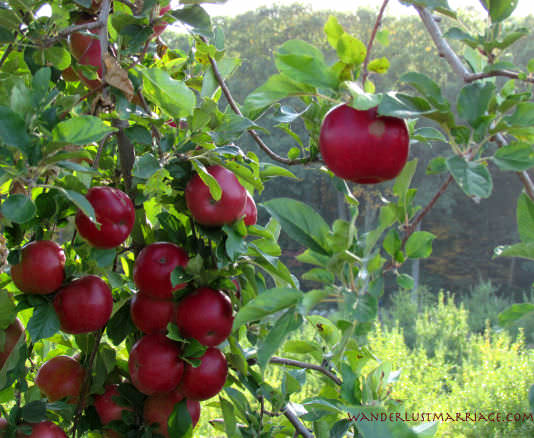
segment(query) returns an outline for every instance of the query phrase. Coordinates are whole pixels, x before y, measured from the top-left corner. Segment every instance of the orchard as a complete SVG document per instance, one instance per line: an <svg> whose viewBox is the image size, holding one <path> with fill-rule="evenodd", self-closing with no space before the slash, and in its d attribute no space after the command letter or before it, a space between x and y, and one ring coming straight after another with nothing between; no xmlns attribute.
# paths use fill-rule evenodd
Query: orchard
<svg viewBox="0 0 534 438"><path fill-rule="evenodd" d="M411 290L414 278L401 270L405 262L430 257L436 236L417 227L450 185L455 184L475 203L492 195L492 171L506 172L524 184L516 205L520 243L496 248L494 256L534 259L534 185L527 171L534 166L534 61L517 66L506 57L508 47L528 36L528 30L509 27L507 21L518 3L513 0L479 0L487 13L487 30L466 29L445 0L404 0L420 17L445 64L456 73L462 87L457 96L445 96L438 84L420 72L406 71L394 89L378 89L373 79L389 70L390 60L372 56L389 0L384 0L366 42L347 33L333 14L324 24L324 35L337 59L331 63L319 49L303 40L289 40L273 49L275 74L238 103L227 82L237 65L225 51L225 35L198 1L141 0L8 0L0 3L0 216L2 265L0 272L0 437L194 437L198 422L210 423L212 437L431 437L440 424L395 422L387 414L402 411L402 401L392 398L388 386L398 375L367 341L386 283ZM293 171L296 166L326 175L343 198L351 217L329 223L301 199L282 198L258 199L274 177L299 185ZM417 147L439 141L451 145L445 156L435 155L425 177L442 183L426 205L416 204L413 177L418 164ZM358 228L359 202L356 187L383 189L377 228L363 233ZM295 258L310 269L299 279L281 260L280 232L306 249ZM170 49L165 43L165 29L174 22L190 33L188 50ZM280 152L263 123L270 120L299 146ZM501 314L503 325L534 311L533 303L518 304ZM332 295L340 302L339 311L330 320L313 311ZM317 382L313 397L299 398L300 391L312 374ZM274 384L265 377L273 367L282 368L282 379ZM257 145L255 151L239 146L248 135ZM439 26L443 19L456 23L445 35ZM304 326L312 327L314 338L300 338ZM354 419L360 414L373 419L385 414L386 421ZM202 418L205 409L219 414L217 418ZM304 137L294 132L297 124L307 130ZM318 286L304 291L303 280ZM375 359L380 365L363 371ZM40 13L47 5L51 16Z"/></svg>

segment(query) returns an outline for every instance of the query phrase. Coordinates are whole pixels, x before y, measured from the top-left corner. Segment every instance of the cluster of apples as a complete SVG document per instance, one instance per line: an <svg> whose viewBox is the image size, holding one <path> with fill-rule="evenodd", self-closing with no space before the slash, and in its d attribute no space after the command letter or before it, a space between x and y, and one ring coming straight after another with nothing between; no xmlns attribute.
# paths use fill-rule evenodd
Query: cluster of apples
<svg viewBox="0 0 534 438"><path fill-rule="evenodd" d="M216 346L225 341L232 330L233 312L231 301L224 292L207 287L200 287L185 296L179 302L173 301L173 292L185 288L187 284L172 285L171 274L177 266L185 267L189 259L185 250L172 242L157 242L146 246L136 257L133 274L137 292L131 300L130 311L132 321L143 334L131 349L128 363L131 383L141 392L147 395L143 415L146 424L157 424L159 433L168 438L168 419L177 404L185 399L194 427L200 416L200 401L213 397L223 388L229 370L225 356ZM51 295L63 332L74 334L93 332L105 326L112 312L113 302L111 290L105 281L94 275L84 276L65 285L65 254L57 243L47 240L30 242L22 248L19 262L11 267L11 276L16 286L26 294ZM186 188L185 197L194 219L205 226L221 226L242 218L247 225L256 224L257 212L254 201L232 172L221 166L211 166L206 169L219 183L222 194L219 201L214 201L207 187L198 175L193 176ZM75 217L76 231L92 246L98 248L113 248L124 242L132 231L135 219L134 205L126 193L114 188L97 186L90 189L85 196L94 209L97 225L80 210ZM46 361L37 372L35 383L42 393L52 402L66 398L70 403L78 403L87 372L76 357L61 355ZM119 395L118 385L107 385L103 394L94 396L94 405L104 426L115 420L120 420L123 411L132 409L118 404L112 399ZM175 323L182 338L193 340L201 345L202 356L193 358L183 358L183 344L165 336L169 322ZM6 342L0 354L0 369L24 332L23 326L17 318L6 331ZM49 422L42 422L37 426L60 438L61 429ZM119 434L111 429L106 429L107 438L119 438Z"/></svg>

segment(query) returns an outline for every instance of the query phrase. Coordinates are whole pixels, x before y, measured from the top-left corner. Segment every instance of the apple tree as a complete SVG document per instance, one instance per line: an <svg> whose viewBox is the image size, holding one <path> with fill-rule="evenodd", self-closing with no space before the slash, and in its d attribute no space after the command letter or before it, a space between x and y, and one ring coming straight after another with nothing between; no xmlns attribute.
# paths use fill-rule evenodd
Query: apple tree
<svg viewBox="0 0 534 438"><path fill-rule="evenodd" d="M516 66L506 58L506 48L529 33L506 24L517 2L480 0L488 14L488 28L479 35L463 30L446 1L407 0L416 10L444 60L464 83L454 103L447 100L436 83L419 72L405 72L397 90L375 90L373 75L387 73L389 61L371 54L388 0L384 0L366 44L346 32L333 15L324 23L325 38L337 55L337 62L328 65L321 50L302 40L288 40L273 52L277 72L239 103L225 82L240 63L225 54L225 36L197 1L172 6L168 0L7 0L0 6L0 165L1 260L0 287L0 436L65 437L191 437L206 405L221 417L205 419L213 429L230 437L378 437L432 437L438 424L408 425L390 418L388 412L402 412L402 402L391 398L389 385L399 375L384 358L376 358L364 337L374 323L386 278L409 290L414 280L401 269L406 260L429 257L435 235L415 229L450 184L455 183L476 203L492 194L490 164L520 177L525 189L518 202L519 231L524 242L498 254L531 257L534 187L526 170L534 165L532 150L534 107L531 96L534 65ZM261 202L260 224L255 200L272 178L295 179L291 167L302 166L331 175L333 187L343 193L351 218L328 223L315 211L300 200L278 197ZM426 206L414 205L417 188L412 186L419 143L448 142L450 154L433 158L427 170L428 178L442 178L443 185ZM358 205L353 184L373 184L391 181L393 194L383 196L377 228L363 234L357 229ZM310 268L299 280L282 262L279 236L282 231L306 249L296 258ZM160 35L171 21L186 27L191 36L187 50L169 49ZM269 145L269 133L261 124L269 117L296 145L284 153ZM340 309L330 320L311 311L330 295L341 299ZM239 147L243 135L251 135L260 152ZM273 366L282 369L280 382L266 378ZM435 17L454 23L444 36ZM314 383L312 398L300 395L310 378ZM315 281L316 289L303 292L301 279ZM461 44L463 58L450 48L449 39ZM302 139L293 129L301 122L308 133Z"/></svg>

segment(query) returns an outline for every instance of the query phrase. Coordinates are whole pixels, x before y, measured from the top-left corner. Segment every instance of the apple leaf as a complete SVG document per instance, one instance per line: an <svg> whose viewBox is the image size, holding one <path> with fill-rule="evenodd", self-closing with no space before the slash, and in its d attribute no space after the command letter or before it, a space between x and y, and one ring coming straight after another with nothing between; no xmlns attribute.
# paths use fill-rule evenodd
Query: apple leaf
<svg viewBox="0 0 534 438"><path fill-rule="evenodd" d="M30 198L22 194L15 194L10 196L4 201L0 207L1 213L9 220L16 223L25 223L30 221L35 215L37 210L35 205Z"/></svg>
<svg viewBox="0 0 534 438"><path fill-rule="evenodd" d="M208 187L210 192L211 197L216 201L220 200L222 196L222 190L217 180L210 174L208 172L205 166L200 161L192 159L191 162L194 168L201 179Z"/></svg>
<svg viewBox="0 0 534 438"><path fill-rule="evenodd" d="M519 0L479 0L488 13L493 23L500 22L506 19L513 13L517 6Z"/></svg>
<svg viewBox="0 0 534 438"><path fill-rule="evenodd" d="M58 143L66 144L70 144L82 146L102 140L107 135L116 131L116 128L111 127L98 117L87 115L81 115L59 123L55 126L52 132L53 140Z"/></svg>
<svg viewBox="0 0 534 438"><path fill-rule="evenodd" d="M268 201L262 204L268 211L273 216L279 221L284 231L293 239L314 251L325 255L329 254L327 239L329 231L329 227L322 217L309 206L302 202L288 198L276 198Z"/></svg>
<svg viewBox="0 0 534 438"><path fill-rule="evenodd" d="M529 314L534 314L534 304L528 303L521 303L517 304L514 304L509 307L503 311L498 315L499 324L504 327L507 326Z"/></svg>
<svg viewBox="0 0 534 438"><path fill-rule="evenodd" d="M494 257L517 257L526 259L530 260L534 260L534 242L530 241L531 242L523 242L512 245L507 245L499 246L494 249Z"/></svg>
<svg viewBox="0 0 534 438"><path fill-rule="evenodd" d="M31 338L34 343L42 339L45 339L50 337L59 331L60 327L60 322L53 306L51 302L44 302L34 307L33 314L27 325L27 330Z"/></svg>
<svg viewBox="0 0 534 438"><path fill-rule="evenodd" d="M234 409L234 405L225 399L220 396L220 404L223 415L225 432L228 438L239 438L242 436L237 426L237 421L235 415Z"/></svg>
<svg viewBox="0 0 534 438"><path fill-rule="evenodd" d="M381 115L402 118L415 118L432 112L432 109L428 101L420 97L407 95L402 93L389 92L384 95L377 112Z"/></svg>
<svg viewBox="0 0 534 438"><path fill-rule="evenodd" d="M210 39L212 35L211 28L211 22L209 14L199 5L190 5L174 11L170 13L180 21L185 24L191 29L192 33L204 36Z"/></svg>
<svg viewBox="0 0 534 438"><path fill-rule="evenodd" d="M168 428L169 436L184 438L191 438L193 435L193 429L191 416L187 408L187 402L184 398L180 403L176 404L173 411L169 417L168 422Z"/></svg>
<svg viewBox="0 0 534 438"><path fill-rule="evenodd" d="M413 289L415 285L415 283L414 278L407 274L401 274L397 276L397 283L402 289L409 290Z"/></svg>
<svg viewBox="0 0 534 438"><path fill-rule="evenodd" d="M47 406L45 402L41 400L36 400L28 403L22 407L20 411L20 415L24 421L35 423L42 421L47 419L46 412L47 414Z"/></svg>
<svg viewBox="0 0 534 438"><path fill-rule="evenodd" d="M300 290L289 288L273 288L264 291L256 297L251 300L239 310L235 317L233 327L233 332L248 322L260 320L265 316L272 314L296 304L302 300L303 294Z"/></svg>
<svg viewBox="0 0 534 438"><path fill-rule="evenodd" d="M5 330L14 320L16 316L15 305L6 290L0 290L0 330Z"/></svg>
<svg viewBox="0 0 534 438"><path fill-rule="evenodd" d="M476 82L464 86L460 92L457 103L457 108L459 116L466 120L471 126L475 128L480 124L482 117L486 112L489 106L489 104L495 93L495 84L488 82L484 83Z"/></svg>
<svg viewBox="0 0 534 438"><path fill-rule="evenodd" d="M519 234L522 241L526 243L534 242L534 202L523 192L519 197L517 203L516 213L518 229Z"/></svg>
<svg viewBox="0 0 534 438"><path fill-rule="evenodd" d="M482 198L488 198L491 194L493 187L492 179L487 167L481 164L466 161L463 157L458 156L454 156L446 160L446 164L448 169L460 187L467 195Z"/></svg>
<svg viewBox="0 0 534 438"><path fill-rule="evenodd" d="M388 59L384 57L380 57L382 58L378 58L371 61L368 66L368 70L374 72L381 74L383 74L387 72L390 66L390 63Z"/></svg>
<svg viewBox="0 0 534 438"><path fill-rule="evenodd" d="M408 84L415 89L433 105L436 108L442 111L448 111L450 107L449 103L442 95L441 90L438 84L427 76L421 73L415 72L409 72L402 75L399 80Z"/></svg>
<svg viewBox="0 0 534 438"><path fill-rule="evenodd" d="M24 149L30 144L31 140L26 130L25 120L18 114L14 112L9 108L4 106L0 106L0 140L7 145L18 147L20 149Z"/></svg>
<svg viewBox="0 0 534 438"><path fill-rule="evenodd" d="M432 252L432 243L436 236L429 232L423 231L417 231L412 234L408 239L406 243L406 255L411 258L426 258L430 256Z"/></svg>
<svg viewBox="0 0 534 438"><path fill-rule="evenodd" d="M522 102L517 105L514 113L510 116L503 118L509 125L516 127L531 127L534 123L534 102Z"/></svg>

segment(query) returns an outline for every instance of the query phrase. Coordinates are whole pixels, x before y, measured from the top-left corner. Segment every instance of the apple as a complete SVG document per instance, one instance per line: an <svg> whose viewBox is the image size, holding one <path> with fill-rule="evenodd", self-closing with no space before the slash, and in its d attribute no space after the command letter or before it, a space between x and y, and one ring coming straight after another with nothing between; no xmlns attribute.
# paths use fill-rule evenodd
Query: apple
<svg viewBox="0 0 534 438"><path fill-rule="evenodd" d="M373 184L393 179L401 172L408 158L409 146L409 137L406 123L402 119L378 115L376 107L366 110L357 110L343 103L331 109L326 115L321 125L319 142L321 154L328 169L340 178L362 184Z"/></svg>
<svg viewBox="0 0 534 438"><path fill-rule="evenodd" d="M161 332L165 332L168 323L172 320L174 308L174 303L169 300L158 300L141 293L136 293L132 299L130 309L130 313L132 321L136 327L146 334Z"/></svg>
<svg viewBox="0 0 534 438"><path fill-rule="evenodd" d="M244 214L244 221L245 225L249 226L257 224L257 210L255 202L252 196L247 192L246 202L243 214Z"/></svg>
<svg viewBox="0 0 534 438"><path fill-rule="evenodd" d="M171 272L178 266L186 267L188 260L188 256L184 249L170 242L156 242L145 247L138 255L135 262L133 274L135 284L140 292L154 298L163 299L171 299L174 291L184 288L186 284L179 284L173 287L171 281Z"/></svg>
<svg viewBox="0 0 534 438"><path fill-rule="evenodd" d="M150 334L144 336L135 343L131 350L128 363L132 384L141 392L147 395L169 392L176 388L181 381L184 370L184 364L180 357L181 351L179 345L175 342L168 338L163 334Z"/></svg>
<svg viewBox="0 0 534 438"><path fill-rule="evenodd" d="M79 77L77 73L71 65L66 69L62 71L62 75L64 80L66 81L73 82L79 81Z"/></svg>
<svg viewBox="0 0 534 438"><path fill-rule="evenodd" d="M21 432L16 433L17 438L67 438L67 436L63 430L58 426L50 421L43 421L38 423L24 423L27 425L31 426L32 430L31 434L27 435Z"/></svg>
<svg viewBox="0 0 534 438"><path fill-rule="evenodd" d="M153 36L156 37L160 35L166 28L169 24L167 22L163 21L153 27L154 32ZM166 6L161 8L160 7L159 15L160 17L164 15L170 10L171 10L171 6L170 4Z"/></svg>
<svg viewBox="0 0 534 438"><path fill-rule="evenodd" d="M224 341L231 333L233 321L233 311L230 299L223 292L206 287L201 287L185 297L178 304L176 309L175 322L183 336L195 339L203 345L211 347L218 345Z"/></svg>
<svg viewBox="0 0 534 438"><path fill-rule="evenodd" d="M216 165L207 167L207 172L217 180L222 192L221 198L217 202L212 198L208 187L202 180L198 174L194 175L187 185L185 191L186 204L195 220L199 223L206 226L214 227L232 223L241 217L246 203L246 197L247 193L234 174L229 170L219 165Z"/></svg>
<svg viewBox="0 0 534 438"><path fill-rule="evenodd" d="M68 356L62 355L54 357L43 364L38 371L35 378L35 384L51 403L69 396L68 402L73 404L77 403L83 383L85 375L85 370L78 361Z"/></svg>
<svg viewBox="0 0 534 438"><path fill-rule="evenodd" d="M200 401L209 399L217 394L223 387L226 381L228 371L228 367L226 359L223 353L215 347L209 347L200 359L201 363L199 367L194 367L189 364L186 364L183 377L181 382L180 389L186 398Z"/></svg>
<svg viewBox="0 0 534 438"><path fill-rule="evenodd" d="M61 324L61 330L67 333L76 334L92 332L105 326L111 315L113 306L113 300L111 290L107 284L100 278L94 275L88 275L74 281L61 289L54 298L53 304Z"/></svg>
<svg viewBox="0 0 534 438"><path fill-rule="evenodd" d="M89 189L86 197L93 207L95 212L96 220L101 224L99 229L81 210L77 213L75 222L77 229L81 236L89 242L94 247L107 249L116 247L125 241L130 234L133 228L135 220L135 211L133 203L127 194L118 189L102 186L96 186Z"/></svg>
<svg viewBox="0 0 534 438"><path fill-rule="evenodd" d="M17 317L5 330L5 341L2 345L0 342L0 370L1 370L21 337L25 336L24 327L21 322Z"/></svg>
<svg viewBox="0 0 534 438"><path fill-rule="evenodd" d="M168 393L149 396L144 403L143 417L146 424L150 425L155 423L159 425L155 431L167 438L169 438L168 425L168 421L170 416L174 410L175 406L183 400L184 396L180 390L175 390ZM187 409L191 417L193 429L198 422L200 415L200 404L198 401L187 399L186 403Z"/></svg>
<svg viewBox="0 0 534 438"><path fill-rule="evenodd" d="M71 33L70 40L71 53L75 57L79 64L94 66L98 68L97 72L100 77L102 77L101 52L100 42L97 36L100 30L99 28L93 28L88 31ZM92 22L95 20L80 20L75 23L78 25ZM96 36L94 38L86 33L91 33Z"/></svg>
<svg viewBox="0 0 534 438"><path fill-rule="evenodd" d="M7 428L8 424L7 420L5 418L1 417L0 418L0 431L1 431ZM1 438L3 436L1 432L0 435Z"/></svg>
<svg viewBox="0 0 534 438"><path fill-rule="evenodd" d="M118 390L118 385L107 385L103 394L94 396L94 406L101 421L102 425L106 425L112 421L117 420L122 420L122 411L132 411L132 408L119 405L113 400L113 397L121 396Z"/></svg>
<svg viewBox="0 0 534 438"><path fill-rule="evenodd" d="M37 294L44 295L52 293L60 287L65 278L64 267L66 259L64 252L61 247L52 241L46 240L40 240L31 242L24 246L21 251L21 255L19 263L11 267L11 277L16 286L23 292L29 294Z"/></svg>

